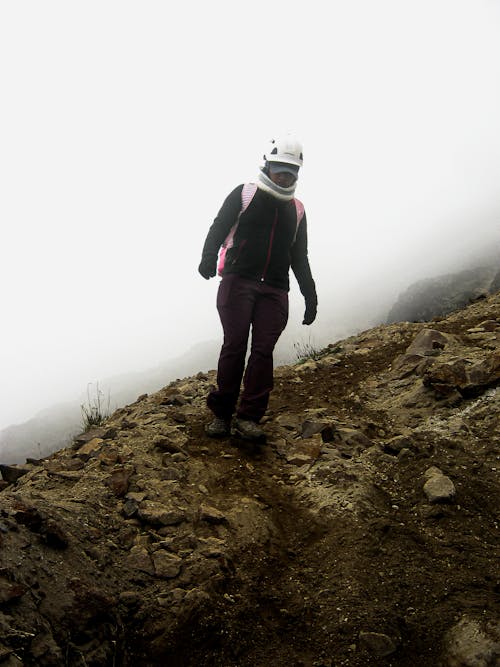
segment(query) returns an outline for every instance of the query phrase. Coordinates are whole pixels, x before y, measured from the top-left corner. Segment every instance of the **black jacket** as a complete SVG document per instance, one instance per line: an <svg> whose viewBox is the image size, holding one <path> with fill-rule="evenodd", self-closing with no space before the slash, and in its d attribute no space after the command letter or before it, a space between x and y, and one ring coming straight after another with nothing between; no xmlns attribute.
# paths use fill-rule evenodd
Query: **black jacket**
<svg viewBox="0 0 500 667"><path fill-rule="evenodd" d="M289 268L291 267L297 279L300 290L308 302L317 303L316 291L309 264L307 250L307 223L305 213L297 230L297 216L295 202L279 200L271 194L258 188L248 207L241 215L233 241L233 247L227 250L223 274L236 273L245 278L263 281L267 284L289 291ZM215 267L220 247L237 219L242 207L241 196L243 185L239 185L229 194L210 228L203 248L202 263L210 267Z"/></svg>

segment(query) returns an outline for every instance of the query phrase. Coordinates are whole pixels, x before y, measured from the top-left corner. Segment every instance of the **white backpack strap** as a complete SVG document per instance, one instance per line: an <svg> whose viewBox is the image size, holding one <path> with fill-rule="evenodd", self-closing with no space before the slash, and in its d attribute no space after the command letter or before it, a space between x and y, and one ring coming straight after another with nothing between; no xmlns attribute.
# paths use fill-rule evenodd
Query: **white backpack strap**
<svg viewBox="0 0 500 667"><path fill-rule="evenodd" d="M256 192L257 188L257 183L246 183L243 185L241 197L242 201L242 208L239 215L241 215L246 209L252 200Z"/></svg>
<svg viewBox="0 0 500 667"><path fill-rule="evenodd" d="M223 247L228 248L232 247L234 235L238 226L240 217L245 210L247 209L255 194L258 186L254 183L245 183L243 186L241 196L241 202L242 206L235 223L232 227L228 235L223 243Z"/></svg>

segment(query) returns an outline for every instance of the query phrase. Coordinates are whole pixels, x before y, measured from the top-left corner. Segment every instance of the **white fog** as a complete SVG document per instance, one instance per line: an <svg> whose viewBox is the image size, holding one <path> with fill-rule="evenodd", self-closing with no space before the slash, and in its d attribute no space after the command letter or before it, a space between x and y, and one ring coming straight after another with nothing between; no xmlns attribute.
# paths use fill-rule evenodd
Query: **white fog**
<svg viewBox="0 0 500 667"><path fill-rule="evenodd" d="M0 80L2 93L0 151L2 256L0 429L31 418L39 409L83 395L87 385L114 375L153 368L187 351L194 343L222 339L215 304L218 278L207 282L196 272L206 233L224 198L238 184L256 177L268 139L291 130L304 144L304 165L296 192L307 211L310 261L319 296L318 320L310 327L300 326L304 306L295 281L291 277L291 316L283 347L305 340L321 345L374 324L414 280L466 267L500 245L500 3L483 0L368 0L313 2L138 2L102 0L79 3L26 1L0 4Z"/></svg>

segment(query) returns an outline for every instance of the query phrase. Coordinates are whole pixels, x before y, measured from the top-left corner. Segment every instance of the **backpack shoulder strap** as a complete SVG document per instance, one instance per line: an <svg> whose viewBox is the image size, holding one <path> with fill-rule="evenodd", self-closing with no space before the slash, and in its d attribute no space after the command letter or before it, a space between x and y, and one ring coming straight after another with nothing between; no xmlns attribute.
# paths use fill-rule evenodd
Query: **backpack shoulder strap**
<svg viewBox="0 0 500 667"><path fill-rule="evenodd" d="M232 245L232 241L236 230L238 226L240 217L245 210L247 209L253 198L255 194L258 186L254 183L245 183L242 188L241 197L241 208L238 215L236 220L224 242L223 246L229 247Z"/></svg>
<svg viewBox="0 0 500 667"><path fill-rule="evenodd" d="M240 218L243 212L247 209L253 198L255 194L258 186L254 183L245 183L242 188L241 197L241 208L239 212L235 222L230 231L223 244L224 247L231 247L233 242L233 238L239 223Z"/></svg>
<svg viewBox="0 0 500 667"><path fill-rule="evenodd" d="M305 209L303 203L299 200L295 198L293 199L296 208L297 216L297 226L299 225L304 215L305 211Z"/></svg>
<svg viewBox="0 0 500 667"><path fill-rule="evenodd" d="M242 188L241 197L241 208L235 221L223 243L219 254L218 269L218 274L222 275L225 262L225 256L228 249L232 247L234 236L238 226L241 215L247 209L253 198L257 190L257 183L245 183Z"/></svg>
<svg viewBox="0 0 500 667"><path fill-rule="evenodd" d="M242 207L239 216L243 213L249 205L253 198L256 192L257 188L257 183L245 183L243 186L241 196L242 203Z"/></svg>
<svg viewBox="0 0 500 667"><path fill-rule="evenodd" d="M305 210L303 203L299 200L295 198L293 200L295 205L297 217L297 221L295 233L293 242L295 242L300 224L304 216Z"/></svg>

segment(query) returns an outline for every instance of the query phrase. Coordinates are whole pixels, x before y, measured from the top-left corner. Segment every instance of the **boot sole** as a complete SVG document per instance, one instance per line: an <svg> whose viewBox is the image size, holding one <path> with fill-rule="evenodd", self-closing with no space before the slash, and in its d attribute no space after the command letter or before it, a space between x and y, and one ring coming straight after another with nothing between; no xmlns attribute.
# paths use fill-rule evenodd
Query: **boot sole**
<svg viewBox="0 0 500 667"><path fill-rule="evenodd" d="M239 442L243 441L247 443L262 444L266 444L266 435L262 434L261 436L253 437L244 434L236 428L231 428L231 437L235 442Z"/></svg>
<svg viewBox="0 0 500 667"><path fill-rule="evenodd" d="M231 434L229 430L224 432L214 433L207 432L207 430L205 430L205 435L210 438L217 439L221 439L229 437Z"/></svg>

